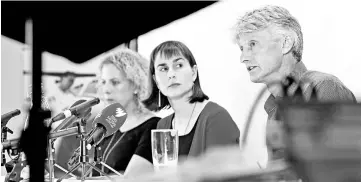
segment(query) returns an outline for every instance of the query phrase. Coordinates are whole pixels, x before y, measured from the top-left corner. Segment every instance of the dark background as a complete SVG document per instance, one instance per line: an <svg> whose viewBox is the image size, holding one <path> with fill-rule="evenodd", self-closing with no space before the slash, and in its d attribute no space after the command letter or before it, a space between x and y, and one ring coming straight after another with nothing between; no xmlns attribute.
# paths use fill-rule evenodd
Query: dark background
<svg viewBox="0 0 361 182"><path fill-rule="evenodd" d="M41 41L41 49L64 57L76 63L82 63L123 43L128 42L133 39L152 30L188 15L216 2L217 1L181 1L171 2L159 1L155 2L143 1L129 2L131 1L89 2L68 2L64 1L56 2L12 2L6 1L2 2L1 13L2 35L23 42L25 38L25 22L27 18L32 17L34 27L37 26L37 30L41 32L41 37L37 37L37 41Z"/></svg>

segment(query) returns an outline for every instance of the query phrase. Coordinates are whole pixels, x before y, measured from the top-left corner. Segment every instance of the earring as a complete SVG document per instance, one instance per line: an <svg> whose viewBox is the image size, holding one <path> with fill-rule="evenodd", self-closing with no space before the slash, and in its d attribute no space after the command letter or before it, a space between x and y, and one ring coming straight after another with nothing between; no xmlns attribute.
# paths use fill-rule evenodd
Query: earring
<svg viewBox="0 0 361 182"><path fill-rule="evenodd" d="M159 90L158 95L158 106L160 109L161 105L161 95Z"/></svg>

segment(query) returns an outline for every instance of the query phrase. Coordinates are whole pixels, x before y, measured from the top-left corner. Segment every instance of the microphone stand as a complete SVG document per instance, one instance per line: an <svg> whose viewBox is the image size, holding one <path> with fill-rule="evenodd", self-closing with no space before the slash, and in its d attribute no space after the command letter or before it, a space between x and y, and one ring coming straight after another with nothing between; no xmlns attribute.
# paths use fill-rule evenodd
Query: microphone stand
<svg viewBox="0 0 361 182"><path fill-rule="evenodd" d="M82 118L81 118L79 122L77 124L78 130L78 134L80 137L80 151L79 162L74 167L70 169L68 173L67 173L57 180L57 182L60 182L71 173L80 167L82 168L81 181L83 182L85 179L86 174L85 169L86 166L88 165L92 168L99 172L101 174L111 179L110 177L94 165L88 162L87 159L87 148L86 150L87 143L86 130L85 128L86 124L86 120Z"/></svg>
<svg viewBox="0 0 361 182"><path fill-rule="evenodd" d="M67 173L70 172L63 168L59 165L55 163L54 164L54 159L53 154L55 150L54 147L54 143L55 139L52 138L58 138L56 137L50 137L49 135L48 144L50 146L48 149L48 157L49 175L49 181L52 182L52 179L54 175L54 166L55 166L64 172L69 174L74 177L77 177L73 174L71 173ZM77 115L73 115L68 118L67 118L60 123L53 131L52 129L52 133L55 133L59 131L66 126L72 123L72 122L82 116L79 114ZM53 122L53 120L52 118L49 122L48 126L50 127ZM85 121L85 120L83 117L82 119ZM89 109L89 113L90 115L90 111ZM59 138L61 136L60 134ZM65 134L64 136L66 136Z"/></svg>
<svg viewBox="0 0 361 182"><path fill-rule="evenodd" d="M5 149L3 146L2 151L2 155L1 166L5 166L7 174L5 178L5 182L10 181L10 178L14 175L12 175L20 156L20 153L17 158L16 156L13 160L14 162L14 166L13 164L11 171L8 171L7 165L6 167L5 165L6 163ZM7 134L8 132L12 134L13 134L13 131L6 126L6 123L5 125L1 127L1 142L5 142L7 139ZM8 151L9 155L12 155L9 152L10 152L9 149ZM13 150L12 152L14 152ZM17 152L16 150L15 152ZM7 124L7 121L6 122Z"/></svg>
<svg viewBox="0 0 361 182"><path fill-rule="evenodd" d="M95 165L98 164L100 164L106 167L110 170L116 174L120 176L121 176L123 175L102 161L101 146L100 148L99 144L94 147L94 161ZM85 174L85 176L89 174L92 170L92 168L91 166Z"/></svg>
<svg viewBox="0 0 361 182"><path fill-rule="evenodd" d="M55 150L54 147L54 141L53 139L49 139L48 142L49 147L48 150L48 162L49 182L52 182L55 175L54 174L54 166L58 168L63 171L63 172L68 173L69 171L65 169L56 163L54 159L54 155L53 155ZM74 174L70 173L69 173L71 176L76 177Z"/></svg>
<svg viewBox="0 0 361 182"><path fill-rule="evenodd" d="M7 140L7 134L8 132L12 134L13 134L13 131L7 127L6 126L2 126L1 129L1 142L3 142ZM4 166L6 162L5 151L4 147L2 150L2 157L1 166Z"/></svg>
<svg viewBox="0 0 361 182"><path fill-rule="evenodd" d="M23 152L17 148L15 149L8 149L8 154L9 156L14 155L18 155L14 158L11 158L13 159L9 162L13 162L13 163L10 171L9 168L11 166L7 166L5 154L5 147L3 147L2 152L2 157L1 166L5 166L7 173L7 174L5 177L5 182L11 181L15 181L20 179L20 175L21 171L26 164L26 163L22 161L25 161L24 156L25 155L21 153ZM13 134L13 131L6 126L6 124L1 128L1 141L2 143L7 141L7 134L8 132L12 134ZM7 121L5 123L7 123L8 119Z"/></svg>
<svg viewBox="0 0 361 182"><path fill-rule="evenodd" d="M54 148L52 139L48 139L48 147L49 145L48 150L48 168L49 172L48 170L49 176L49 182L53 182L54 170L53 166L54 164L53 152Z"/></svg>
<svg viewBox="0 0 361 182"><path fill-rule="evenodd" d="M48 145L48 162L49 182L53 182L54 172L54 166L58 168L64 172L69 174L74 177L77 177L73 174L71 173L67 173L70 172L54 162L54 155L53 155L55 151L54 146L54 142L56 138L54 140L49 134ZM52 132L54 133L58 131L59 131L59 127ZM62 136L61 134L60 136L56 136L58 137ZM64 136L66 136L65 134Z"/></svg>

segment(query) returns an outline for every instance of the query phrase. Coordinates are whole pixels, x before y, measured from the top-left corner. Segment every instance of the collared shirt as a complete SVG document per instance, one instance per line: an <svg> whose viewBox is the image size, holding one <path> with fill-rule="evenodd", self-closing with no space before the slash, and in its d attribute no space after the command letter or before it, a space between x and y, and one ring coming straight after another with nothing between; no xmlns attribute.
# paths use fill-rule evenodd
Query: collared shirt
<svg viewBox="0 0 361 182"><path fill-rule="evenodd" d="M343 102L351 102L356 103L356 99L353 93L336 77L330 74L320 72L316 71L308 71L302 62L298 62L294 71L291 75L295 80L296 82L303 83L307 83L301 85L303 96L306 101L310 99L312 88L314 87L316 91L317 97L317 101L324 102L340 101ZM270 159L279 159L284 157L284 146L281 122L276 120L277 109L277 105L276 103L278 99L281 99L281 97L275 97L271 94L265 102L264 108L268 115L268 119L266 133L266 138L268 149L269 149ZM288 95L293 95L298 87L298 85L294 84L289 87L288 91Z"/></svg>

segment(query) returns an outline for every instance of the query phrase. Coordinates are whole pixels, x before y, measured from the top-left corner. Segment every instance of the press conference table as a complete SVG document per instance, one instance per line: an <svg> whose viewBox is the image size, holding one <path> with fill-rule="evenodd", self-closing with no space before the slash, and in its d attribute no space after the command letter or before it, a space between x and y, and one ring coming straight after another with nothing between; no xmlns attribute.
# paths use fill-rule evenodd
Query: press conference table
<svg viewBox="0 0 361 182"><path fill-rule="evenodd" d="M170 170L164 172L160 172L139 177L138 178L128 179L117 178L117 179L112 181L107 179L103 179L106 177L97 178L99 177L87 178L84 182L95 182L93 181L102 182L111 182L115 181L120 182L164 182L168 181L173 182L181 182L185 181L190 182L223 182L221 181L230 182L246 182L250 181L254 182L259 181L259 182L264 181L275 182L278 180L269 180L254 178L255 176L259 176L267 174L271 174L285 169L285 166L282 164L277 164L271 167L273 168L256 169L252 169L240 171L236 172L231 165L227 170L219 171L220 176L216 174L212 175L209 173L215 173L211 169L206 172L202 169L188 171ZM74 179L65 179L61 182L79 182L82 180ZM2 182L5 180L5 176L0 176L0 182ZM56 182L57 178L52 181ZM49 181L47 178L45 181ZM26 182L26 180L22 182Z"/></svg>
<svg viewBox="0 0 361 182"><path fill-rule="evenodd" d="M191 168L179 170L169 170L162 172L155 173L146 175L142 175L136 178L131 179L127 179L120 177L115 180L110 180L103 177L98 177L86 178L85 182L97 181L98 182L111 182L115 181L120 182L165 182L169 181L172 182L182 182L184 181L191 182L249 182L247 181L258 182L264 181L271 182L277 182L277 180L272 179L268 177L266 178L260 178L260 176L265 176L271 174L271 175L286 169L286 166L282 164L277 164L272 166L272 167L261 169L252 168L248 169L244 168L244 170L240 169L238 166L234 166L230 165L223 169L209 167L208 169L202 168L195 169ZM77 179L73 179L63 179L62 182L77 182L82 181ZM0 182L2 182L5 180L5 176L0 176ZM53 179L53 182L56 182L57 179ZM27 182L27 180L23 180L22 182ZM45 181L49 181L46 177Z"/></svg>
<svg viewBox="0 0 361 182"><path fill-rule="evenodd" d="M159 172L140 175L133 179L116 178L118 182L152 182L156 181L158 182L162 181L181 182L185 181L190 182L220 182L225 181L229 182L260 181L270 181L274 182L278 180L256 180L260 176L271 176L279 172L287 169L288 165L283 161L276 161L268 163L267 166L259 167L255 161L250 160L240 152L238 147L223 147L218 150L211 150L201 157L193 158L189 157L185 163L181 163L177 168L168 168ZM85 181L105 181L109 182L110 180L103 178L102 179L96 178L92 178ZM76 182L81 180L71 179L64 179L63 182Z"/></svg>

